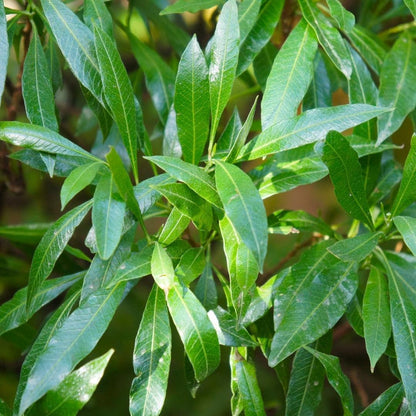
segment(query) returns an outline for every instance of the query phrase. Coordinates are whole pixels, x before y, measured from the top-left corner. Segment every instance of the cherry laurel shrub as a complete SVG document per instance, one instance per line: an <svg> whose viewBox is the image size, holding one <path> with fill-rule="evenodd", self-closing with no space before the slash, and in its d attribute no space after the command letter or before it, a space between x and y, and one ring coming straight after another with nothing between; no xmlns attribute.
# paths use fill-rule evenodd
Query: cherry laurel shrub
<svg viewBox="0 0 416 416"><path fill-rule="evenodd" d="M221 358L228 354L231 415L312 415L320 404L323 388L336 393L344 415L416 415L416 137L402 128L395 138L411 145L403 166L394 160L398 147L391 138L407 118L415 121L416 87L415 1L361 1L351 13L339 0L226 0L130 1L119 15L112 13L117 4L98 0L75 2L54 0L0 2L0 90L9 120L0 122L0 139L14 161L64 179L59 197L64 214L48 227L38 224L0 227L1 235L14 242L36 244L25 287L0 306L0 335L19 330L46 304L57 298L53 311L39 316L37 337L25 352L14 402L0 400L0 415L74 415L89 401L114 351L87 361L129 291L149 289L134 346L129 407L131 415L158 415L163 412L172 355L172 333L176 331L184 349L187 379L192 393L218 368ZM356 338L365 340L369 374L382 362L392 381L371 404L362 399L359 384L342 368L330 345L340 327ZM345 217L333 224L302 210L265 210L265 199L328 176ZM55 104L55 93L60 89L65 68L65 82L77 80L97 133L94 145L82 144L75 130L63 129ZM266 362L281 384L285 399L276 404L264 402L255 366ZM182 12L194 13L216 6L208 23L212 24L211 39L199 39L187 28ZM294 244L285 259L270 253L269 236L278 234L280 244ZM68 244L81 222L90 224L84 247L73 247ZM152 37L156 32L170 43L170 58L163 60ZM63 251L74 259L71 274L61 275L57 272ZM253 105L244 120L233 107L243 99ZM85 200L68 210L67 205L80 191ZM129 59L128 72L120 56L116 40L123 43L123 59ZM333 105L333 92L341 94L347 104ZM19 112L19 91L26 111ZM141 37L136 25L139 20L143 23ZM158 219L156 232L148 225ZM13 55L18 65L7 65Z"/></svg>

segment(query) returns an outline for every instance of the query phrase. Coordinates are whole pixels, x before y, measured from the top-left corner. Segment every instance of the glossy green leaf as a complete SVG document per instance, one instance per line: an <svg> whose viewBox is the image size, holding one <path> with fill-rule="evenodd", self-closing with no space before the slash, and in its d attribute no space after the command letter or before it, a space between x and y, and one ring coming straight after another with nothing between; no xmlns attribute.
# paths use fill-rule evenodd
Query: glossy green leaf
<svg viewBox="0 0 416 416"><path fill-rule="evenodd" d="M263 130L280 121L295 117L301 101L306 93L312 78L314 57L318 46L315 35L311 27L307 24L305 20L301 20L296 27L290 34L277 55L268 78L261 105L262 124ZM275 100L278 95L279 99Z"/></svg>
<svg viewBox="0 0 416 416"><path fill-rule="evenodd" d="M410 10L413 15L415 18L416 20L416 1L414 0L404 0L404 2Z"/></svg>
<svg viewBox="0 0 416 416"><path fill-rule="evenodd" d="M338 394L340 396L344 412L344 416L352 416L354 412L354 401L349 380L342 371L338 357L326 354L306 346L304 348L318 359L324 368L329 382L334 389Z"/></svg>
<svg viewBox="0 0 416 416"><path fill-rule="evenodd" d="M122 298L125 285L121 284L111 289L101 289L89 296L85 303L73 312L64 322L49 341L48 345L37 358L30 372L21 400L19 411L20 416L33 403L41 397L48 391L59 385L78 363L82 359L91 352L109 324Z"/></svg>
<svg viewBox="0 0 416 416"><path fill-rule="evenodd" d="M111 349L105 354L89 362L70 374L54 389L48 392L44 398L40 401L28 412L28 416L32 415L57 416L65 414L67 416L75 416L84 406L90 399L94 392L104 373L106 367L114 351Z"/></svg>
<svg viewBox="0 0 416 416"><path fill-rule="evenodd" d="M180 237L189 225L190 221L189 217L185 215L175 207L171 211L163 227L158 239L160 243L166 245L170 244Z"/></svg>
<svg viewBox="0 0 416 416"><path fill-rule="evenodd" d="M170 175L176 179L185 183L186 185L200 196L218 208L223 208L220 200L213 180L208 173L204 170L189 163L183 161L177 158L166 156L152 156L154 157L147 158L164 170Z"/></svg>
<svg viewBox="0 0 416 416"><path fill-rule="evenodd" d="M60 194L61 204L61 209L64 209L68 202L77 194L93 182L100 168L100 167L104 165L100 162L93 162L80 166L72 171L68 177L65 180L62 186Z"/></svg>
<svg viewBox="0 0 416 416"><path fill-rule="evenodd" d="M391 325L389 305L388 288L387 281L385 277L378 268L372 267L369 275L363 300L363 311L364 333L366 344L366 349L370 359L372 373L376 364L380 357L384 353L391 334Z"/></svg>
<svg viewBox="0 0 416 416"><path fill-rule="evenodd" d="M163 290L167 291L171 289L174 285L175 277L175 273L171 259L166 251L160 244L156 242L154 248L151 260L151 272L154 279L158 286Z"/></svg>
<svg viewBox="0 0 416 416"><path fill-rule="evenodd" d="M103 84L103 90L106 102L110 109L130 159L133 172L136 182L138 182L137 150L138 139L136 119L136 115L133 90L127 73L113 39L104 32L100 27L96 26L94 31L94 35L97 55Z"/></svg>
<svg viewBox="0 0 416 416"><path fill-rule="evenodd" d="M259 193L248 176L242 170L235 166L230 164L217 161L216 166L215 175L216 185L227 216L244 243L253 253L260 268L262 269L267 249L267 219L265 209Z"/></svg>
<svg viewBox="0 0 416 416"><path fill-rule="evenodd" d="M85 23L90 29L92 31L94 31L94 25L98 26L103 31L110 36L113 36L113 23L111 15L105 4L105 0L85 0L84 2L83 19Z"/></svg>
<svg viewBox="0 0 416 416"><path fill-rule="evenodd" d="M381 114L387 110L372 106L363 104L353 104L309 110L297 117L273 125L264 130L260 135L256 137L244 146L239 156L239 160L251 160L289 149L295 148L324 139L327 133L332 130L342 131L371 119Z"/></svg>
<svg viewBox="0 0 416 416"><path fill-rule="evenodd" d="M94 195L92 213L92 221L95 231L97 242L98 253L103 260L108 259L117 247L121 237L126 206L119 196L114 195L116 185L112 175L105 175L98 182Z"/></svg>
<svg viewBox="0 0 416 416"><path fill-rule="evenodd" d="M179 13L188 12L195 13L201 10L206 9L222 4L225 0L177 0L174 4L170 5L164 9L163 9L161 13L162 15L174 13Z"/></svg>
<svg viewBox="0 0 416 416"><path fill-rule="evenodd" d="M183 254L178 264L175 269L175 274L184 285L189 286L189 284L202 274L206 264L205 252L203 248L190 248Z"/></svg>
<svg viewBox="0 0 416 416"><path fill-rule="evenodd" d="M373 228L373 222L370 214L360 166L357 153L352 148L344 137L339 133L332 131L327 136L323 150L323 160L328 167L330 176L335 189L335 194L339 202L348 214L357 219L365 223L371 228Z"/></svg>
<svg viewBox="0 0 416 416"><path fill-rule="evenodd" d="M29 277L27 296L27 305L28 311L32 311L35 305L35 297L44 281L51 273L57 260L62 253L65 247L74 233L75 229L81 222L90 210L93 202L89 201L73 209L64 215L52 225L45 234L37 247L33 256Z"/></svg>
<svg viewBox="0 0 416 416"><path fill-rule="evenodd" d="M136 378L133 380L130 392L130 412L132 416L140 415L143 416L156 416L160 414L165 398L171 358L171 332L164 293L158 286L154 286L148 298L136 338L133 356L133 362Z"/></svg>
<svg viewBox="0 0 416 416"><path fill-rule="evenodd" d="M0 103L1 103L7 72L7 68L9 53L9 48L7 32L7 22L4 7L4 1L0 5L0 65Z"/></svg>
<svg viewBox="0 0 416 416"><path fill-rule="evenodd" d="M184 160L193 164L198 164L204 150L206 142L208 138L210 117L208 70L204 55L200 47L196 36L194 36L185 50L180 60L176 79L174 103L176 112L176 119L178 131L178 135L182 150Z"/></svg>
<svg viewBox="0 0 416 416"><path fill-rule="evenodd" d="M336 67L348 78L350 77L352 70L350 56L343 39L337 29L331 26L329 22L319 10L312 0L298 0L303 16L308 22L314 30L320 44Z"/></svg>
<svg viewBox="0 0 416 416"><path fill-rule="evenodd" d="M243 43L246 38L252 29L256 22L262 1L260 0L245 0L239 4L238 11L238 17L240 33L240 43Z"/></svg>
<svg viewBox="0 0 416 416"><path fill-rule="evenodd" d="M366 233L350 238L339 241L332 245L328 249L331 253L343 261L347 262L354 261L358 262L365 259L373 250L376 247L379 240L384 234L381 232L374 232L372 233Z"/></svg>
<svg viewBox="0 0 416 416"><path fill-rule="evenodd" d="M186 353L191 363L195 373L196 380L201 381L213 372L219 364L220 358L220 352L218 340L216 333L209 319L205 310L193 293L188 289L182 286L177 280L167 293L167 300L170 314L178 331L185 348Z"/></svg>
<svg viewBox="0 0 416 416"><path fill-rule="evenodd" d="M416 45L408 32L404 32L395 43L392 48L386 56L380 74L380 86L377 105L393 108L394 110L378 117L378 133L377 144L381 143L394 133L401 125L406 117L416 106Z"/></svg>
<svg viewBox="0 0 416 416"><path fill-rule="evenodd" d="M398 230L402 236L406 244L414 255L416 255L416 219L411 217L405 216L398 216L393 218L394 223Z"/></svg>
<svg viewBox="0 0 416 416"><path fill-rule="evenodd" d="M22 93L25 104L26 113L31 123L46 127L54 131L58 131L58 124L55 113L54 95L47 62L45 54L43 50L41 42L35 28L24 63L22 79Z"/></svg>
<svg viewBox="0 0 416 416"><path fill-rule="evenodd" d="M390 416L396 412L402 401L404 397L403 387L402 383L396 383L383 392L380 396L361 412L358 416Z"/></svg>
<svg viewBox="0 0 416 416"><path fill-rule="evenodd" d="M238 61L239 45L239 33L237 5L235 0L228 0L222 9L216 28L211 47L211 52L209 62L209 91L211 107L211 139L215 134L222 114L229 99L233 85Z"/></svg>
<svg viewBox="0 0 416 416"><path fill-rule="evenodd" d="M103 103L102 94L102 87L99 67L96 55L93 35L89 28L81 22L74 12L69 9L64 3L59 0L41 0L42 8L54 36L61 51L73 73L78 79L94 96L99 102Z"/></svg>
<svg viewBox="0 0 416 416"><path fill-rule="evenodd" d="M338 0L327 0L327 4L328 4L331 16L335 19L339 28L348 33L352 30L355 24L355 18L354 14L345 9L341 2Z"/></svg>
<svg viewBox="0 0 416 416"><path fill-rule="evenodd" d="M415 182L416 178L415 174L416 170L416 134L414 134L411 140L411 144L409 152L407 156L405 164L403 170L403 175L398 192L394 200L393 205L391 209L392 218L399 214L407 207L416 200L416 191Z"/></svg>

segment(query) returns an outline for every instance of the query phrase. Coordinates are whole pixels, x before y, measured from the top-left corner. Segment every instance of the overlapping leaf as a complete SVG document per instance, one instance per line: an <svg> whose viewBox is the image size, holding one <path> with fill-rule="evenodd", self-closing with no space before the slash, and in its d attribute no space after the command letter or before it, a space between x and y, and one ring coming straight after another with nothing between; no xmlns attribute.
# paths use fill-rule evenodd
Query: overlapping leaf
<svg viewBox="0 0 416 416"><path fill-rule="evenodd" d="M404 216L398 216L393 218L394 223L402 236L406 244L415 256L416 254L416 219L412 217Z"/></svg>
<svg viewBox="0 0 416 416"><path fill-rule="evenodd" d="M112 36L113 34L113 23L111 15L108 10L105 4L105 0L85 0L84 5L83 17L84 21L89 27L91 31L94 31L94 25L99 26L107 35Z"/></svg>
<svg viewBox="0 0 416 416"><path fill-rule="evenodd" d="M365 409L358 416L391 416L398 408L402 402L404 395L403 387L402 383L396 383L385 391L374 401Z"/></svg>

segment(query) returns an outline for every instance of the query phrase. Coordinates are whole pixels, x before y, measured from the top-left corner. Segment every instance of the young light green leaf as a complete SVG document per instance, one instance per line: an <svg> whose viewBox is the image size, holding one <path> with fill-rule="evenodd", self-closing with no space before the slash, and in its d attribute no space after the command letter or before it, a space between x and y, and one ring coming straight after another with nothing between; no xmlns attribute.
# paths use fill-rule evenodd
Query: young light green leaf
<svg viewBox="0 0 416 416"><path fill-rule="evenodd" d="M24 66L22 78L22 93L25 104L26 113L31 123L46 127L54 131L58 131L58 124L55 113L54 95L47 62L37 31L34 29L33 36L24 62Z"/></svg>
<svg viewBox="0 0 416 416"><path fill-rule="evenodd" d="M239 160L250 160L266 156L271 153L276 153L281 151L295 148L324 139L327 133L332 130L342 131L378 116L388 110L377 107L364 104L351 104L325 108L320 108L306 111L298 117L274 124L266 129L258 136L245 145L239 155Z"/></svg>
<svg viewBox="0 0 416 416"><path fill-rule="evenodd" d="M47 416L57 416L65 414L67 416L76 416L78 413L90 399L94 392L104 373L106 367L115 350L111 349L105 354L89 362L67 376L58 386L47 393L45 397L33 406L28 413L28 416L35 416L41 414Z"/></svg>
<svg viewBox="0 0 416 416"><path fill-rule="evenodd" d="M77 194L82 190L93 182L99 170L103 165L103 162L93 162L80 166L73 170L70 174L65 180L62 186L60 194L61 204L61 209L63 210L69 201Z"/></svg>
<svg viewBox="0 0 416 416"><path fill-rule="evenodd" d="M414 0L404 0L405 3L413 15L416 20L416 1Z"/></svg>
<svg viewBox="0 0 416 416"><path fill-rule="evenodd" d="M178 0L173 4L168 6L159 13L162 15L168 14L188 12L195 13L201 10L206 9L222 4L225 0Z"/></svg>
<svg viewBox="0 0 416 416"><path fill-rule="evenodd" d="M184 287L176 280L175 284L171 287L167 295L167 300L170 314L178 331L185 348L186 353L191 363L195 373L195 377L197 381L201 381L213 372L219 364L220 358L220 352L217 334L210 321L205 310L193 293L188 288Z"/></svg>
<svg viewBox="0 0 416 416"><path fill-rule="evenodd" d="M303 15L314 30L319 42L335 66L349 79L352 71L350 55L349 54L345 43L337 29L331 26L329 21L325 17L319 10L316 5L312 0L298 0Z"/></svg>
<svg viewBox="0 0 416 416"><path fill-rule="evenodd" d="M172 261L165 249L158 243L156 241L154 249L151 260L151 272L156 283L161 289L167 292L174 286L175 273Z"/></svg>
<svg viewBox="0 0 416 416"><path fill-rule="evenodd" d="M374 232L370 233L365 233L352 238L345 239L337 242L328 248L331 253L343 261L347 262L354 261L360 262L360 261L365 259L373 250L376 247L379 240L384 234L381 232Z"/></svg>
<svg viewBox="0 0 416 416"><path fill-rule="evenodd" d="M7 32L7 22L4 7L4 1L0 5L0 103L1 103L7 72L7 68L9 53L9 48Z"/></svg>
<svg viewBox="0 0 416 416"><path fill-rule="evenodd" d="M168 380L171 357L171 332L164 293L157 285L154 285L147 301L138 332L136 336L133 358L133 362L136 378L133 380L130 392L130 412L132 416L159 416L164 402Z"/></svg>
<svg viewBox="0 0 416 416"><path fill-rule="evenodd" d="M323 150L323 160L328 167L330 176L335 189L335 194L339 202L348 214L357 219L365 223L373 230L373 222L371 217L364 187L364 185L357 153L352 148L346 139L339 133L333 131L328 133Z"/></svg>
<svg viewBox="0 0 416 416"><path fill-rule="evenodd" d="M123 296L125 285L121 284L109 289L100 289L87 298L85 303L73 312L64 322L49 341L48 345L38 356L32 368L20 402L19 415L22 415L29 406L40 398L48 391L59 385L63 380L82 359L90 353L107 328Z"/></svg>
<svg viewBox="0 0 416 416"><path fill-rule="evenodd" d="M197 165L203 153L209 132L210 112L208 70L204 55L200 47L196 36L194 36L185 50L180 60L176 79L175 90L174 104L176 112L176 120L179 140L181 145L184 160Z"/></svg>
<svg viewBox="0 0 416 416"><path fill-rule="evenodd" d="M47 19L53 34L63 55L68 63L70 68L81 84L85 86L94 96L100 103L104 104L102 96L102 87L99 67L95 51L94 38L92 33L66 5L59 0L41 0L43 11Z"/></svg>
<svg viewBox="0 0 416 416"><path fill-rule="evenodd" d="M344 412L344 416L353 416L354 410L354 401L349 380L342 371L339 360L339 358L334 356L323 353L306 346L304 348L310 353L318 359L324 368L329 382L338 394L340 396Z"/></svg>
<svg viewBox="0 0 416 416"><path fill-rule="evenodd" d="M240 43L242 44L250 32L256 22L262 1L260 0L245 0L239 4L238 9L238 17L240 33Z"/></svg>
<svg viewBox="0 0 416 416"><path fill-rule="evenodd" d="M261 104L262 126L264 129L280 121L295 117L300 103L306 93L312 78L314 67L314 57L316 53L318 45L315 34L310 26L302 19L292 31L280 50L275 59L268 79ZM275 100L278 95L279 100Z"/></svg>
<svg viewBox="0 0 416 416"><path fill-rule="evenodd" d="M253 253L259 266L262 271L263 264L267 249L267 218L265 208L258 192L251 180L243 171L236 166L216 160L215 179L219 195L222 202L227 216L244 243Z"/></svg>
<svg viewBox="0 0 416 416"><path fill-rule="evenodd" d="M189 225L190 221L189 217L185 215L174 206L163 226L163 227L158 239L160 243L164 245L168 245L175 241L175 240L179 238Z"/></svg>
<svg viewBox="0 0 416 416"><path fill-rule="evenodd" d="M126 206L119 196L115 196L115 185L113 175L106 174L100 179L97 185L94 195L92 213L92 221L96 236L98 252L101 258L105 260L109 258L116 248L121 238Z"/></svg>
<svg viewBox="0 0 416 416"><path fill-rule="evenodd" d="M363 300L363 311L364 333L367 352L370 359L371 369L372 373L376 364L380 357L384 353L391 334L391 325L389 305L388 288L387 281L379 269L372 267L369 275Z"/></svg>
<svg viewBox="0 0 416 416"><path fill-rule="evenodd" d="M95 45L103 84L103 90L106 101L110 109L130 159L132 168L136 183L138 183L137 149L138 139L138 130L136 122L136 114L133 89L130 82L129 78L113 39L104 32L100 27L96 26L94 32Z"/></svg>
<svg viewBox="0 0 416 416"><path fill-rule="evenodd" d="M411 144L409 152L407 156L405 164L403 170L403 175L398 192L394 200L393 205L391 209L392 218L399 214L412 203L415 201L416 197L416 140L416 134L414 134L411 140Z"/></svg>
<svg viewBox="0 0 416 416"><path fill-rule="evenodd" d="M405 216L398 216L393 218L394 223L402 236L406 244L414 255L416 256L416 219L411 217Z"/></svg>
<svg viewBox="0 0 416 416"><path fill-rule="evenodd" d="M338 0L327 0L327 4L328 4L331 16L335 19L337 23L339 28L345 32L350 33L353 28L355 24L355 18L354 14L345 9L341 2Z"/></svg>
<svg viewBox="0 0 416 416"><path fill-rule="evenodd" d="M213 141L221 116L230 96L235 76L238 61L239 45L239 36L238 15L237 6L235 0L228 0L223 7L217 24L211 47L211 52L209 68L209 89L211 108L211 133L210 140Z"/></svg>
<svg viewBox="0 0 416 416"><path fill-rule="evenodd" d="M403 386L401 382L395 384L382 393L382 394L365 409L358 416L390 416L396 412L402 401L404 397L404 393Z"/></svg>
<svg viewBox="0 0 416 416"><path fill-rule="evenodd" d="M111 37L113 36L113 23L111 15L105 4L105 0L85 0L84 2L83 19L85 23L90 29L92 31L94 31L94 25L98 26L107 34Z"/></svg>
<svg viewBox="0 0 416 416"><path fill-rule="evenodd" d="M37 247L33 256L29 277L27 296L27 307L28 311L32 311L35 306L35 297L40 289L42 284L52 271L57 260L62 253L65 247L69 241L76 228L81 222L90 210L93 202L89 201L73 209L64 215L52 225L45 234Z"/></svg>
<svg viewBox="0 0 416 416"><path fill-rule="evenodd" d="M416 107L416 44L413 42L411 34L405 31L397 40L387 55L381 69L380 78L380 86L377 105L394 108L392 111L378 117L378 133L377 144L380 144L384 141L400 127L406 116Z"/></svg>
<svg viewBox="0 0 416 416"><path fill-rule="evenodd" d="M189 286L189 284L202 274L206 264L205 251L202 247L198 248L191 248L186 251L182 256L178 264L175 269L175 274L184 285Z"/></svg>

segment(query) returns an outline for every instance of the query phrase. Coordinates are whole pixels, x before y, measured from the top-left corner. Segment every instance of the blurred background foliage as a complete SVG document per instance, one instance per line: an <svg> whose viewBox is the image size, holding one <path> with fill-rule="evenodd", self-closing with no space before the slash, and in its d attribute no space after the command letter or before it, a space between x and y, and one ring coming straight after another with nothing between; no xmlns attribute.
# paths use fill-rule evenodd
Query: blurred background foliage
<svg viewBox="0 0 416 416"><path fill-rule="evenodd" d="M0 303L6 301L20 288L26 285L32 255L43 229L60 216L59 191L64 179L57 177L52 178L8 158L9 149L1 142L0 147ZM119 49L137 95L141 100L146 127L151 137L156 154L161 151L163 130L145 87L144 76L132 53L129 42L121 28L128 24L134 34L154 48L175 71L180 53L186 45L188 35L196 33L201 46L205 47L214 30L217 16L216 8L193 14L159 16L159 11L170 3L166 0L114 0L107 3L115 22L114 30ZM104 353L111 347L116 351L95 394L80 415L128 415L128 391L134 374L131 363L135 335L152 281L144 279L129 295L119 309L109 329L89 359ZM183 350L177 334L173 342L172 365L166 401L162 415L230 415L229 367L225 354L220 368L204 382L197 393L197 401L192 398L186 387ZM369 375L364 340L356 336L346 323L340 322L335 329L333 354L339 356L344 370L351 380L359 406L366 406L379 394L394 382L386 361L378 365L375 374ZM78 84L67 68L62 74L62 81L56 95L56 105L60 115L60 133L86 148L96 145L97 122L92 112L88 109ZM61 303L58 298L39 313L27 324L0 338L0 396L12 404L23 356L45 319ZM266 207L269 213L279 209L301 209L324 218L329 224L343 224L343 214L336 201L328 178L312 185L302 186L267 200ZM394 28L409 21L408 15L402 1L346 0L342 4L356 15L357 21L389 44L395 39ZM26 47L24 35L21 42L14 42L9 67L5 96L0 111L0 119L27 121L19 89L22 62ZM269 275L298 255L297 247L301 248L313 235L271 236L265 274ZM262 91L249 71L235 83L231 103L222 119L225 125L236 105L242 119L246 117L255 98ZM257 373L266 406L273 415L281 408L284 394L274 372L259 353L257 361ZM282 18L272 38L273 46L279 48L298 19L296 0L287 0ZM30 241L10 241L4 237L2 225L46 223ZM342 413L332 388L324 389L324 399L316 413L322 416L334 416ZM56 276L71 273L86 265L64 253L55 269ZM406 122L395 136L395 143L403 146L396 156L400 162L407 153L408 143L403 143L400 137L410 137L410 122ZM84 250L83 242L88 230L85 225L79 229L70 244ZM340 88L333 95L334 105L347 102L346 93ZM218 246L214 258L220 270L225 268L222 248ZM74 206L90 197L87 189L72 202ZM140 178L151 176L150 167L143 161ZM20 9L24 1L5 1L5 6ZM82 1L64 1L76 11L82 5ZM159 228L161 222L156 218L148 228L153 232ZM18 23L16 31L25 31L25 25ZM260 125L254 122L252 135Z"/></svg>

